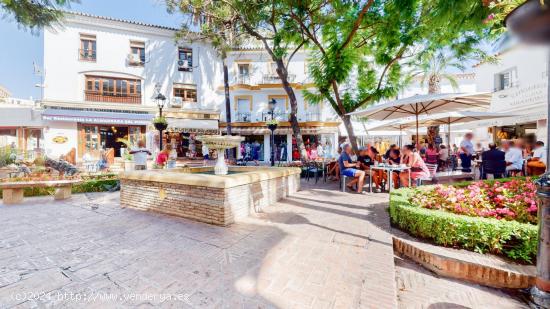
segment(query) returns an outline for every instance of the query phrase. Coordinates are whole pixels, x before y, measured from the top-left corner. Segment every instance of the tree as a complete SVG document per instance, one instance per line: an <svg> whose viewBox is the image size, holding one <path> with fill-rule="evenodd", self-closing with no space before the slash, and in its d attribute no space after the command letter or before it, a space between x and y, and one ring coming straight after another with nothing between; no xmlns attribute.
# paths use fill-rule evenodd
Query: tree
<svg viewBox="0 0 550 309"><path fill-rule="evenodd" d="M234 48L240 45L242 34L238 32L233 16L230 10L223 6L218 6L215 1L182 1L166 0L169 13L174 13L178 11L188 17L188 22L183 24L180 30L176 34L176 41L184 38L190 41L197 40L207 40L218 52L223 64L224 91L227 129L227 135L232 135L231 124L231 114L230 95L229 76L227 62L227 54ZM229 151L229 159L233 154ZM198 30L192 29L198 27Z"/></svg>
<svg viewBox="0 0 550 309"><path fill-rule="evenodd" d="M213 24L220 26L230 24L236 35L240 36L245 35L257 42L265 50L276 65L276 72L288 97L291 110L289 114L289 119L297 144L303 159L306 155L305 148L297 118L298 103L292 86L289 81L288 64L296 53L304 44L307 38L299 33L289 32L289 26L283 16L283 7L279 1L271 0L253 2L244 0L166 0L170 7L178 7L183 13L198 16L203 19L207 19ZM216 27L211 29L212 33L224 28Z"/></svg>
<svg viewBox="0 0 550 309"><path fill-rule="evenodd" d="M57 22L62 18L63 14L61 10L64 7L68 7L71 2L78 2L78 0L4 0L0 0L0 11L4 11L8 16L12 16L19 25L32 31Z"/></svg>
<svg viewBox="0 0 550 309"><path fill-rule="evenodd" d="M309 38L308 47L312 50L309 70L316 86L316 91L306 93L306 98L313 103L328 101L344 123L353 148L357 149L357 144L350 118L347 114L367 105L396 96L399 90L404 87L405 76L402 71L403 61L414 58L426 51L434 51L446 47L454 51L456 55L461 56L472 52L481 39L490 34L489 27L482 22L492 10L477 0L450 1L446 0L331 1L327 0L308 1L304 0L286 0L288 16L294 20L297 31L301 31Z"/></svg>
<svg viewBox="0 0 550 309"><path fill-rule="evenodd" d="M406 65L413 68L406 80L405 84L409 85L419 79L420 85L423 89L427 83L428 89L428 94L432 94L441 93L441 80L447 80L455 92L459 90L459 85L455 75L448 72L451 69L457 69L461 71L465 71L465 67L460 60L453 55L449 54L445 55L442 51L434 52L430 52L420 56L412 62ZM428 143L433 144L440 131L440 125L436 125L434 126L428 126L427 130L428 134Z"/></svg>

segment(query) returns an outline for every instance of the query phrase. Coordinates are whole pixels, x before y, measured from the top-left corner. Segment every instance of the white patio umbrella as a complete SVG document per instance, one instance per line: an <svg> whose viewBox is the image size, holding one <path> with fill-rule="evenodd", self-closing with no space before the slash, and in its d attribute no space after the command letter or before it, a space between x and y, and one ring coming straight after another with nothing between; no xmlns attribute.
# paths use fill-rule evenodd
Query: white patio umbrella
<svg viewBox="0 0 550 309"><path fill-rule="evenodd" d="M364 110L350 113L347 115L352 115L364 117L371 119L379 120L402 119L406 117L414 116L416 124L417 147L419 142L418 134L419 118L424 115L431 115L445 112L470 110L476 108L485 108L489 106L492 95L491 93L445 93L441 94L436 94L418 95L373 106Z"/></svg>
<svg viewBox="0 0 550 309"><path fill-rule="evenodd" d="M476 121L480 120L512 117L516 116L509 114L473 111L457 111L455 112L441 113L423 117L415 120L409 120L392 122L380 127L376 129L399 128L400 130L413 127L415 123L418 125L426 126L441 125L447 125L447 141L450 141L451 127L452 124L464 123ZM418 133L418 126L417 128L417 135Z"/></svg>

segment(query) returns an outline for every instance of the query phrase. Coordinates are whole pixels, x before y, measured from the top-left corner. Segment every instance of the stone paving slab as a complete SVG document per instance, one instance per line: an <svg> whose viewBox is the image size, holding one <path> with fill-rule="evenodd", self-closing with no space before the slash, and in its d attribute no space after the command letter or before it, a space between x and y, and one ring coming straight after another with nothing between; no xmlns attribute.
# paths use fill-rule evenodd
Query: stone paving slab
<svg viewBox="0 0 550 309"><path fill-rule="evenodd" d="M477 308L484 309L488 308L511 309L515 309L530 308L514 295L507 294L500 290L440 277L419 265L407 260L395 258L396 272L396 277L398 292L398 302L399 308L408 309L448 309Z"/></svg>
<svg viewBox="0 0 550 309"><path fill-rule="evenodd" d="M0 206L0 224L2 231L0 242L0 308L32 308L36 307L79 308L84 306L92 308L156 307L169 308L397 308L391 236L384 230L388 228L386 194L358 195L338 192L334 183L315 188L304 182L303 191L269 208L266 212L227 227L218 227L163 215L119 208L118 193L78 194L68 200L55 202L47 197L29 198L19 206Z"/></svg>

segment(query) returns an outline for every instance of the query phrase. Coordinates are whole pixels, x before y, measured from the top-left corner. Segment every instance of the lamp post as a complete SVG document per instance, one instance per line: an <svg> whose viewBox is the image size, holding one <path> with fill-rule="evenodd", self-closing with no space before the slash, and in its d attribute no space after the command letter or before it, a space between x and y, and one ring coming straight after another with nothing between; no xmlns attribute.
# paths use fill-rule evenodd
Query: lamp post
<svg viewBox="0 0 550 309"><path fill-rule="evenodd" d="M271 115L271 122L267 125L270 131L271 131L270 142L270 151L271 149L270 158L272 168L275 164L275 160L274 137L274 132L276 129L278 125L274 122L275 118L274 119L274 114L276 103L275 99L271 99L268 103L269 114Z"/></svg>
<svg viewBox="0 0 550 309"><path fill-rule="evenodd" d="M166 99L164 95L159 92L155 98L154 99L159 109L159 118L162 119L162 111L165 105ZM157 122L159 123L154 123L155 127L159 132L159 143L160 151L164 150L163 149L163 138L162 133L167 127L167 123L163 123Z"/></svg>

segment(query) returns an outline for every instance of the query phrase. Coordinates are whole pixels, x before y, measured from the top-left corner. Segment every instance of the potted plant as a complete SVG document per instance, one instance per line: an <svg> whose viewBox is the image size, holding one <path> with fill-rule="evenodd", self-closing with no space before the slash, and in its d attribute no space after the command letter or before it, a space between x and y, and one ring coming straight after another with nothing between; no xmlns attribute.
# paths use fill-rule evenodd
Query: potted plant
<svg viewBox="0 0 550 309"><path fill-rule="evenodd" d="M155 117L152 122L154 126L157 130L162 131L166 130L168 126L168 123L165 117L163 116L157 116L159 117Z"/></svg>
<svg viewBox="0 0 550 309"><path fill-rule="evenodd" d="M550 0L528 0L523 3L519 0L501 0L495 5L502 5L502 11L505 15L504 19L504 23L506 27L523 41L527 43L550 43Z"/></svg>
<svg viewBox="0 0 550 309"><path fill-rule="evenodd" d="M269 130L274 131L278 126L278 121L275 119L271 119L273 120L266 121L266 124Z"/></svg>
<svg viewBox="0 0 550 309"><path fill-rule="evenodd" d="M118 137L117 142L123 143L126 147L127 148L122 148L120 149L122 156L124 159L124 170L126 171L130 171L134 170L135 166L135 161L134 163L133 157L130 153L130 149L134 148L133 147L133 146L129 140L125 138L119 138Z"/></svg>

